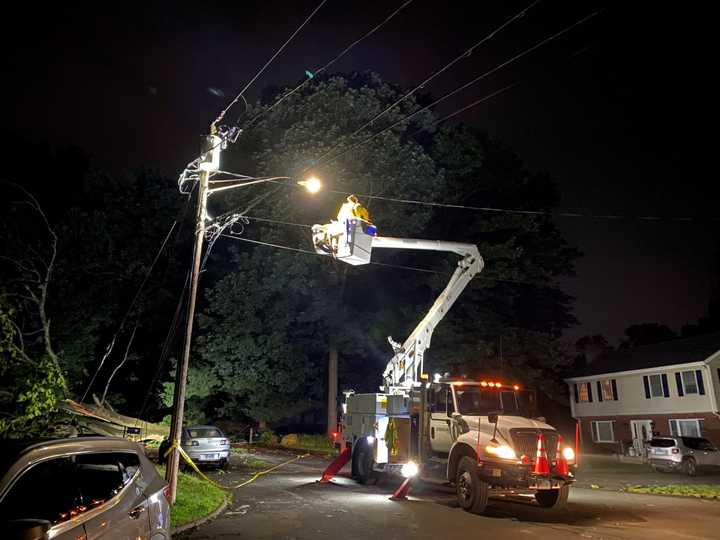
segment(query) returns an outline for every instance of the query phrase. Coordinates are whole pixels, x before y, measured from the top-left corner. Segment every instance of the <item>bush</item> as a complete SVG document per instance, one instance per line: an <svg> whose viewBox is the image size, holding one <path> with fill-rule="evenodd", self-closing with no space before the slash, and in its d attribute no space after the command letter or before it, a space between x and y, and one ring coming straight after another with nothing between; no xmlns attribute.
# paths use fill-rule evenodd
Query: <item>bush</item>
<svg viewBox="0 0 720 540"><path fill-rule="evenodd" d="M266 430L260 434L259 440L259 444L265 446L274 446L279 443L279 439L277 435L271 430Z"/></svg>

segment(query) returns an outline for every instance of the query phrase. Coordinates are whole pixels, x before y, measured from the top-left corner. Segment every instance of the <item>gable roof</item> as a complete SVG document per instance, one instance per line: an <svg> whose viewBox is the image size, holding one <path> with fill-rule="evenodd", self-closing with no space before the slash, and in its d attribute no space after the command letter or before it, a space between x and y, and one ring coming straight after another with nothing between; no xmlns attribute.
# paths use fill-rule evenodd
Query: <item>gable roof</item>
<svg viewBox="0 0 720 540"><path fill-rule="evenodd" d="M720 332L695 337L680 339L628 349L608 352L594 360L591 364L575 370L570 377L579 377L597 375L607 373L614 373L704 361L720 350Z"/></svg>

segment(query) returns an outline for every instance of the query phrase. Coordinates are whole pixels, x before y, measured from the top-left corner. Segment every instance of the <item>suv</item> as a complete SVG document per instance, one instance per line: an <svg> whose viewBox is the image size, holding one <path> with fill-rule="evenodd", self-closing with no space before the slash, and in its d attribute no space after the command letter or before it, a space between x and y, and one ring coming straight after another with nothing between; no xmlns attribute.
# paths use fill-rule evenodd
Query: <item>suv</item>
<svg viewBox="0 0 720 540"><path fill-rule="evenodd" d="M695 476L698 468L711 467L720 467L720 451L707 438L697 437L675 436L673 437L655 437L650 442L648 452L648 461L657 471L680 470L690 476Z"/></svg>
<svg viewBox="0 0 720 540"><path fill-rule="evenodd" d="M165 483L137 444L124 439L107 437L80 437L76 438L36 441L4 441L0 443L0 528L3 538L52 538L56 540L103 537L149 539L169 539L169 508Z"/></svg>

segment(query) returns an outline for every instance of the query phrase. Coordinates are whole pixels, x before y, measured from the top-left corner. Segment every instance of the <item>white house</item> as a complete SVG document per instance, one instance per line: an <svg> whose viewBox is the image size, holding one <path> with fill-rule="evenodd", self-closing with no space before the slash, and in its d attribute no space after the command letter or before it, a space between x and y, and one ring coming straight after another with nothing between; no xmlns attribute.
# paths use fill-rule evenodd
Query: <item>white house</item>
<svg viewBox="0 0 720 540"><path fill-rule="evenodd" d="M631 445L640 451L644 441L654 436L671 435L704 436L720 446L720 332L701 336L611 352L598 358L566 381L570 387L570 401L572 416L580 422L584 448L602 452L619 452Z"/></svg>

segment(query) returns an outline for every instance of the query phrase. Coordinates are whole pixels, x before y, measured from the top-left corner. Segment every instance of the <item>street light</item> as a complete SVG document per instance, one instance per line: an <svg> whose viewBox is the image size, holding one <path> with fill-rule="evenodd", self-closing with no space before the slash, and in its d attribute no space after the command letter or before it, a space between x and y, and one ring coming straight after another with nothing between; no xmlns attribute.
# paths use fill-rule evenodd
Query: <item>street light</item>
<svg viewBox="0 0 720 540"><path fill-rule="evenodd" d="M298 181L298 184L306 188L306 190L312 194L319 192L322 188L322 183L318 178L314 176L302 181Z"/></svg>
<svg viewBox="0 0 720 540"><path fill-rule="evenodd" d="M180 458L179 447L184 413L185 391L189 361L196 297L207 215L207 196L221 191L263 183L294 180L290 177L275 177L210 180L211 173L218 173L220 166L220 155L224 141L214 133L205 139L202 155L198 164L199 175L198 182L198 204L196 216L196 224L187 319L182 359L177 366L172 419L169 439L171 451L167 457L166 476L170 490L170 503L174 504L176 496L178 467ZM312 177L295 183L303 186L311 193L317 193L323 186L319 179Z"/></svg>

